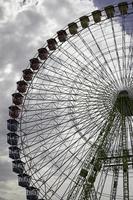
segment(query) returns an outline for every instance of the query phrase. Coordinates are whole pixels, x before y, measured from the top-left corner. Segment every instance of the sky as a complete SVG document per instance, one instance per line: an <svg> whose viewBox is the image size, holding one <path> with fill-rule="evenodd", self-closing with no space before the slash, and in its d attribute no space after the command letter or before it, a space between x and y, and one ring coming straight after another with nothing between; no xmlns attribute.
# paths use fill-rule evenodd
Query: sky
<svg viewBox="0 0 133 200"><path fill-rule="evenodd" d="M21 2L16 0L0 0L0 89L1 95L0 102L0 128L1 126L0 135L1 136L0 143L0 200L19 200L25 200L25 189L18 187L16 174L13 174L11 164L11 159L8 158L8 146L6 143L6 136L7 132L6 125L6 121L8 118L8 107L11 103L11 94L15 92L16 88L16 81L20 80L22 74L22 70L26 68L28 64L29 59L31 59L37 51L37 49L44 45L46 40L52 37L57 31L61 29L69 23L73 21L77 18L98 8L101 8L107 5L120 2L121 1L115 0L73 0L42 0L36 1L37 5L31 4L30 6L26 5L20 8L17 2Z"/></svg>

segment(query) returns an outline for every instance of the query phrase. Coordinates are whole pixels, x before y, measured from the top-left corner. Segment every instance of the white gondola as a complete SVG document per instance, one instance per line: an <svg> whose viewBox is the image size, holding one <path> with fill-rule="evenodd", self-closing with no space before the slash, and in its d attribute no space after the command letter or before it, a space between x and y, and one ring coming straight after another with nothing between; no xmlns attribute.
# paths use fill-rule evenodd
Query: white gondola
<svg viewBox="0 0 133 200"><path fill-rule="evenodd" d="M14 132L9 132L7 135L7 143L11 145L17 145L18 144L19 136Z"/></svg>
<svg viewBox="0 0 133 200"><path fill-rule="evenodd" d="M24 80L20 80L22 81L18 81L17 84L17 90L21 93L25 93L27 89L28 85Z"/></svg>
<svg viewBox="0 0 133 200"><path fill-rule="evenodd" d="M12 168L13 172L20 174L22 174L24 170L24 162L23 162L20 160L16 160L12 161Z"/></svg>
<svg viewBox="0 0 133 200"><path fill-rule="evenodd" d="M10 147L9 148L9 157L13 159L20 159L20 149L16 146L12 146Z"/></svg>
<svg viewBox="0 0 133 200"><path fill-rule="evenodd" d="M15 105L21 105L23 101L23 95L19 93L13 93L12 96L12 100Z"/></svg>
<svg viewBox="0 0 133 200"><path fill-rule="evenodd" d="M38 200L38 194L39 190L37 188L33 187L29 187L28 189L27 187L26 193L27 199L30 200Z"/></svg>
<svg viewBox="0 0 133 200"><path fill-rule="evenodd" d="M29 175L25 174L22 174L18 175L18 185L22 187L26 187L25 188L29 187L31 178Z"/></svg>
<svg viewBox="0 0 133 200"><path fill-rule="evenodd" d="M17 131L19 123L17 120L13 119L8 119L7 122L7 129L12 132L13 132Z"/></svg>

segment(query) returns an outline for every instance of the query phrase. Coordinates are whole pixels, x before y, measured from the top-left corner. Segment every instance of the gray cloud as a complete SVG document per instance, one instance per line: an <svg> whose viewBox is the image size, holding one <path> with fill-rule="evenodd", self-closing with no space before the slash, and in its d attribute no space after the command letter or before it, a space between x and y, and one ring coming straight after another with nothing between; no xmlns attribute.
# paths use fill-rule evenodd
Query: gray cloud
<svg viewBox="0 0 133 200"><path fill-rule="evenodd" d="M11 163L0 160L0 174L1 172L0 178L0 182L10 180L16 179L16 175L13 173L12 172L12 168Z"/></svg>
<svg viewBox="0 0 133 200"><path fill-rule="evenodd" d="M3 20L4 18L4 9L1 5L0 7L0 19Z"/></svg>
<svg viewBox="0 0 133 200"><path fill-rule="evenodd" d="M48 1L50 0L46 0L41 4L43 5L45 14L52 23L51 26L53 26L52 25L59 29L59 28L61 29L66 25L74 20L78 17L82 15L85 11L85 9L87 13L88 12L88 8L85 8L87 7L79 1L73 1L73 2L70 0L64 0L62 1L58 0ZM89 8L89 6L91 3L90 3L86 5L88 5L88 6ZM47 27L50 29L53 27L49 27Z"/></svg>
<svg viewBox="0 0 133 200"><path fill-rule="evenodd" d="M7 200L5 198L1 198L0 196L0 200Z"/></svg>
<svg viewBox="0 0 133 200"><path fill-rule="evenodd" d="M61 26L64 25L64 21L66 21L73 17L74 16L76 12L73 6L75 6L70 2L72 1L66 0L61 1L55 0L53 1L45 0L43 4L45 11L46 15L48 15L50 20L51 20L58 24L57 25Z"/></svg>
<svg viewBox="0 0 133 200"><path fill-rule="evenodd" d="M16 20L12 22L2 25L1 26L2 31L1 31L0 35L1 41L0 41L2 45L1 47L2 51L0 57L1 61L2 59L3 61L2 65L4 68L5 64L10 63L14 64L16 66L18 65L19 67L18 67L15 69L20 71L20 63L21 64L22 64L24 59L24 56L27 57L31 54L34 44L36 41L39 35L39 33L41 29L41 25L46 23L46 21L41 14L35 12L31 10L27 11L25 11L18 14ZM5 59L2 58L7 58Z"/></svg>

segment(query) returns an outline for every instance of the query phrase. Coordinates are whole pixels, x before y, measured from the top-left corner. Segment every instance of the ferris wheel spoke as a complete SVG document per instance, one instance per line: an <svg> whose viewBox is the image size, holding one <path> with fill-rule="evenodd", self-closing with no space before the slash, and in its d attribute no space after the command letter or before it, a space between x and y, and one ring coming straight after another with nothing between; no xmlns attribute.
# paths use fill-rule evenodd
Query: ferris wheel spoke
<svg viewBox="0 0 133 200"><path fill-rule="evenodd" d="M104 71L99 71L98 73L98 77L100 77L105 81L106 81L105 77L110 80L110 76L108 76L108 74L104 66L100 61L98 58L99 57L96 57L92 50L84 40L82 37L82 35L78 35L81 40L85 46L86 46L88 51L91 52L92 55L101 67L101 69ZM94 68L94 62L92 62L87 56L86 58L86 54L85 56L83 52L82 54L82 52L75 44L70 41L69 42L73 48L77 51L80 56L82 55L82 56L89 66L90 64L93 70L96 70L97 67ZM105 74L103 77L103 72L105 72Z"/></svg>
<svg viewBox="0 0 133 200"><path fill-rule="evenodd" d="M56 162L58 163L58 160L61 160L59 159L63 156L60 156ZM81 151L79 150L83 147L81 146L78 151ZM73 156L73 155L69 158L70 160ZM78 155L78 152L75 154ZM69 160L65 161L68 162L68 161ZM46 170L49 171L49 170L50 169ZM46 164L48 164L47 162ZM59 170L58 168L57 170ZM63 151L63 153L64 153L64 152ZM49 161L49 163L50 163L50 162ZM52 176L51 175L51 177L52 177Z"/></svg>
<svg viewBox="0 0 133 200"><path fill-rule="evenodd" d="M72 155L73 156L79 161L80 160L76 157L75 157L73 153L71 152L70 147L67 149L67 152L71 153ZM57 163L57 167L59 163L60 161L60 159L59 157L59 161L57 161L58 164ZM53 159L53 155L51 158L51 162ZM67 155L65 151L64 155L66 156ZM54 150L56 150L58 146L54 148L56 149ZM48 151L49 154L52 152ZM59 154L58 154L57 157L61 155ZM76 140L75 144L77 142ZM60 144L59 147L60 149ZM58 152L58 151L57 150L57 152ZM45 161L45 158L44 159ZM42 161L42 163L43 163L43 162ZM53 165L54 167L54 164Z"/></svg>
<svg viewBox="0 0 133 200"><path fill-rule="evenodd" d="M80 121L80 124L81 124L80 126L80 128L77 129L77 131L83 131L88 126L88 122L87 125L81 128L82 123L83 124L83 122L85 122L86 120L83 119L83 121ZM69 128L66 128L61 131L61 129L58 134L61 134L62 133L63 134L63 132L66 133L66 131L69 131L70 129ZM71 128L74 127L74 126L79 124L79 122L78 123L77 122L76 123L74 123L74 125L73 124ZM92 124L92 129L94 129L95 130L93 124ZM45 133L47 133L47 131L49 131L49 129L47 130L46 128ZM32 141L34 137L32 136ZM41 134L38 134L39 137ZM91 130L91 126L90 126L90 130ZM52 131L54 127L52 128ZM28 136L28 134L26 134ZM97 124L98 127L98 124ZM41 129L40 129L41 132ZM39 129L38 132L39 132ZM57 126L57 127L59 127ZM75 132L77 132L75 131ZM32 134L33 135L33 133ZM64 124L65 124L65 123ZM100 125L100 124L99 124ZM100 127L100 126L99 127ZM30 138L29 139L30 139Z"/></svg>
<svg viewBox="0 0 133 200"><path fill-rule="evenodd" d="M64 61L60 56L60 58L55 55L52 55L51 59L56 63L59 65L64 67L64 68L63 72L64 71L66 76L69 78L68 74L71 74L69 75L74 74L72 75L77 76L80 72L82 68L83 66L84 68L84 63L80 63L80 65L78 67L76 66L77 62L77 60L73 61L75 60L71 60L71 56L70 58L66 56L66 58ZM75 67L77 67L77 69L75 72Z"/></svg>
<svg viewBox="0 0 133 200"><path fill-rule="evenodd" d="M73 85L69 86L70 85L65 85L64 86L63 81L66 81L66 79L62 79L62 83L56 82L56 80L52 82L56 84L57 84L57 89L62 89L67 91L70 87L70 89L76 89L77 91L76 85L82 92L82 89L84 93L86 91L87 93L87 88L89 89L93 86L92 85L94 86L92 87L97 86L98 83L97 83L92 80L89 81L86 77L84 77L83 76L83 80L81 80L80 79L77 75L77 80L75 80ZM86 89L86 90L82 88L81 89L77 86L80 85L87 87ZM48 85L49 87L49 84L45 83L44 88L40 89L40 91L47 87ZM69 82L67 79L67 84L71 83L72 79L71 78ZM83 81L84 80L88 81L88 84L83 83ZM34 85L33 89L38 90L39 90L37 86L36 88ZM103 81L102 83L99 81L99 83L103 88L102 84L103 85ZM51 88L53 86L53 89L55 89L55 85L52 85L51 84ZM55 77L50 77L52 80L52 78L55 79ZM46 92L48 90L47 88ZM41 87L43 86L42 84ZM74 95L76 95L75 93Z"/></svg>
<svg viewBox="0 0 133 200"><path fill-rule="evenodd" d="M79 71L81 68L82 65L84 68L85 64L85 63L78 58L79 57L76 57L67 50L60 47L59 46L59 50L64 56L68 57L66 58L68 59L74 64L78 67L79 67ZM60 59L61 61L61 58ZM69 64L68 65L69 67ZM77 69L78 71L78 68Z"/></svg>
<svg viewBox="0 0 133 200"><path fill-rule="evenodd" d="M39 124L42 124L45 123L45 121L47 121L48 119L53 119L53 120L57 118L57 119L63 116L58 115L56 114L54 117L53 116L46 119L44 118L45 120L42 119L42 122L35 125L39 125ZM57 126L61 125L65 123L65 124L71 120L71 118L66 120L66 121L63 122L63 123L59 123L59 124L57 124ZM70 115L71 116L72 112L67 113L64 115L64 118L65 116L69 116ZM31 126L27 126L26 130L27 128L34 127L31 125ZM46 116L49 115L46 113ZM47 127L49 129L50 127ZM24 129L22 129L22 132ZM54 127L56 126L55 124ZM31 122L29 122L30 124ZM28 124L28 121L27 124ZM81 112L81 111L80 111ZM82 115L81 115L82 116ZM80 117L79 117L80 118ZM78 118L77 118L78 119ZM34 122L34 121L33 121ZM52 128L52 127L51 127Z"/></svg>
<svg viewBox="0 0 133 200"><path fill-rule="evenodd" d="M51 127L51 129L57 127L55 126L59 127L57 126L65 124L71 121L73 119L71 118L69 119L68 119L65 121L61 123L51 126L49 126L46 128L44 129L47 130L48 128L48 131ZM97 114L97 109L95 112L95 108L93 112L94 112L94 117L95 117L100 114L98 112ZM53 116L48 119L54 119L59 117L61 116L56 114L53 118ZM35 126L41 124L45 123L45 121L43 120L39 123L35 124ZM68 112L70 113L67 113L63 116L67 115L65 116L68 116L70 115L71 117L72 112ZM27 126L26 129L32 128L33 130L33 125L29 126ZM80 114L82 113L81 110L77 112L80 112ZM80 115L79 118L82 116L83 115ZM20 131L25 131L23 129ZM77 120L78 118L78 117L76 118ZM85 113L85 110L83 110L84 111ZM83 114L84 117L84 112ZM103 109L104 111L104 108ZM102 109L101 110L102 112ZM95 113L96 112L96 115ZM32 133L33 135L33 132Z"/></svg>
<svg viewBox="0 0 133 200"><path fill-rule="evenodd" d="M73 170L70 166L71 172L70 170L70 174L67 175L70 176L70 175L73 171L75 168ZM61 182L61 184L60 187L62 184ZM76 166L75 165L75 167L76 167ZM67 177L66 176L66 178L67 178ZM57 178L57 180L58 180L58 179Z"/></svg>
<svg viewBox="0 0 133 200"><path fill-rule="evenodd" d="M127 81L126 83L127 79L127 74L126 59L126 55L125 40L125 18L123 15L122 20L122 65L123 69L122 70L123 74L121 79L123 80L123 77L125 77L124 81L126 82L123 84L128 85Z"/></svg>
<svg viewBox="0 0 133 200"><path fill-rule="evenodd" d="M77 96L82 97L82 94L81 96L82 92L81 91L81 94L79 96L78 94L75 96L79 97ZM28 97L28 99L33 100L33 96L32 98L30 97ZM76 95L73 95L73 92L71 95L72 97ZM71 101L75 101L75 99L71 99ZM50 101L47 100L47 101L44 99L46 102L46 103ZM97 100L97 97L95 98L96 97L92 97ZM28 104L30 105L34 105L33 102L32 104ZM42 98L43 96L43 92L41 96ZM56 100L53 100L53 103L55 101L56 103ZM100 92L100 90L96 91L99 92ZM46 105L44 104L42 103L42 105ZM85 99L87 98L86 96ZM93 95L93 92L92 93ZM33 93L33 95L34 95L34 94ZM31 96L32 96L32 95L31 94ZM64 96L64 95L63 94L63 96ZM90 95L90 97L91 97L91 96ZM49 98L49 100L50 100L50 99ZM58 99L57 100L58 102Z"/></svg>
<svg viewBox="0 0 133 200"><path fill-rule="evenodd" d="M92 85L87 85L82 82L79 82L79 80L74 80L74 85L70 85L68 84L72 83L70 78L70 81L65 79L64 78L64 81L62 77L61 82L58 81L60 80L56 81L55 77L49 76L51 79L53 83L57 84L58 88L60 86L61 87L62 85L62 88L65 87L69 89L69 88L72 89L70 88L77 89L76 87L76 83L78 85L79 84L80 86L80 84L87 87L88 88L90 88L88 87ZM38 79L45 81L46 81L48 80L43 77L41 77ZM82 88L81 90L78 86L79 90L83 91L87 91L87 88L86 90ZM94 83L92 84L96 85L96 83L91 81L90 80L90 84ZM49 82L51 82L50 80ZM65 85L64 83L65 81Z"/></svg>
<svg viewBox="0 0 133 200"><path fill-rule="evenodd" d="M88 105L84 105L84 102L80 103L80 100L78 104L77 102L76 105L73 105L73 101L71 101L71 106L61 107L57 107L57 109L53 108L55 109L48 109L44 107L42 110L40 105L39 104L39 108L28 110L26 110L26 113L29 118L29 121L28 122L24 121L23 123L29 124L28 123L34 122L34 117L33 119L32 114L32 112L38 111L36 113L36 117L37 117L38 115L38 119L36 118L37 121L42 120L53 119L56 117L58 117L56 118L62 117L62 113L65 113L65 117L66 116L69 115L73 114L74 110L75 111L77 115L80 112L85 112L86 106ZM95 113L99 110L96 109L96 105L97 105L94 100L93 102L90 103L92 103L93 113ZM100 105L102 104L101 100L99 100L98 105L102 106L101 107L99 111L104 113L105 109L105 107ZM52 111L56 113L52 116L48 116L50 114L50 111ZM66 111L68 109L71 111L67 113L64 112L67 112ZM90 109L88 106L88 111L89 113ZM46 115L49 117L46 119L45 118ZM40 116L43 114L43 117Z"/></svg>
<svg viewBox="0 0 133 200"><path fill-rule="evenodd" d="M132 61L133 49L132 48L133 40L132 27L130 27L130 35L129 40L128 51L126 48L127 54L127 63L128 77L127 75L128 86L131 85L132 77L131 79L132 73L132 69L131 64L132 66Z"/></svg>
<svg viewBox="0 0 133 200"><path fill-rule="evenodd" d="M65 132L73 128L74 128L75 124L73 125L69 128L68 127L66 128L62 131L61 130L62 135L64 133L67 133ZM84 129L79 128L82 130ZM76 133L75 131L74 133ZM78 128L78 130L79 130L79 129ZM46 131L46 130L45 129L45 131ZM59 133L60 135L60 132ZM33 134L33 133L32 132L32 134ZM41 134L40 133L40 135L41 135ZM38 134L38 136L39 136L39 135Z"/></svg>
<svg viewBox="0 0 133 200"><path fill-rule="evenodd" d="M88 28L90 33L91 33L91 35L93 39L94 40L96 45L99 50L99 51L101 54L104 60L107 65L113 79L116 83L117 85L118 83L115 77L114 78L114 74L111 69L104 55L104 54L101 49L95 38L95 37L92 32L90 28ZM104 65L103 68L104 70ZM101 26L100 25L100 27L101 27ZM106 41L106 40L105 39L105 41Z"/></svg>
<svg viewBox="0 0 133 200"><path fill-rule="evenodd" d="M46 131L48 129L48 131L50 127L44 130ZM95 116L94 115L94 117L95 117ZM68 119L68 121L69 121L69 120ZM65 123L66 123L66 122L65 121ZM55 126L54 125L54 127L55 127ZM51 126L51 128L52 128L52 127ZM33 132L32 133L33 135Z"/></svg>
<svg viewBox="0 0 133 200"><path fill-rule="evenodd" d="M51 139L52 141L52 137L53 139L57 137L57 134L55 134L53 135L52 136L47 138L47 141L45 138L46 142L44 144L46 143L47 144ZM77 129L77 131L75 132L74 133L73 135L68 137L68 138L65 138L63 142L65 142L66 139L68 140L69 138L71 141L71 137L76 134L76 133L77 132L79 132L79 129ZM92 124L92 128L90 127L89 131L95 130L93 125ZM101 125L97 126L97 128L96 132L98 132L99 131L101 126L99 126ZM33 144L36 145L42 141L40 140L36 143ZM94 137L94 135L93 135L89 137L88 141L92 138L90 137ZM82 139L86 133L84 135L80 135ZM31 140L35 141L34 140L34 137L32 137ZM31 147L34 145L32 144L30 145L28 146ZM29 140L30 141L30 137ZM99 129L99 130L98 131L98 129ZM87 129L87 131L88 131L88 130Z"/></svg>
<svg viewBox="0 0 133 200"><path fill-rule="evenodd" d="M66 133L66 131L68 131L69 130L68 128L63 129L62 131L58 132L63 134L63 133ZM90 129L92 124L92 127L94 129L94 127L92 122L88 122L90 126ZM79 124L79 122L78 123L76 122L76 123L74 123L74 125L72 125L72 127L70 127L70 129L75 126L74 126ZM80 122L81 124L86 121L83 120L83 122L82 121ZM80 130L83 130L83 128L82 129L81 128L77 130L80 131ZM99 128L101 123L99 123ZM97 124L97 127L98 127L98 124ZM47 132L47 130L44 131ZM86 125L85 128L86 128ZM39 133L38 136L39 136ZM32 133L32 134L34 134ZM48 129L49 130L49 129ZM91 130L91 129L90 130ZM75 133L76 133L76 132ZM41 135L41 134L40 134Z"/></svg>
<svg viewBox="0 0 133 200"><path fill-rule="evenodd" d="M70 135L67 139L68 141L68 138L72 138L71 137ZM75 132L74 133L75 136L75 133L79 131L79 130ZM81 139L83 136L85 135L81 135ZM64 142L66 140L64 139L62 142ZM85 134L86 134L86 133L85 132ZM91 135L91 137L92 137L92 136ZM90 138L89 137L89 139L90 139ZM88 141L89 141L89 140L88 139Z"/></svg>
<svg viewBox="0 0 133 200"><path fill-rule="evenodd" d="M95 37L92 33L91 29L89 27L88 30L90 35L93 39L98 49L100 50L101 58L103 58L109 69L111 73L113 79L112 80L114 79L115 82L116 80L116 84L118 84L109 65L107 61L106 60L105 56L103 55L106 55L104 51L104 54L96 41ZM88 43L86 43L86 42L82 36L82 35L80 36L83 42L86 46L89 51L91 51L92 56L95 57L97 58L95 58L101 67L102 73L105 71L106 76L107 74L107 79L109 79L110 81L110 77L108 77L108 73L106 69L102 63L101 64L99 59L98 61L98 57L96 57L92 50L88 45ZM104 39L103 43L106 43L107 49L107 50L109 49L107 43L105 36L103 33L102 27L100 25L101 32L102 30L102 35ZM108 51L108 55L110 56L110 51Z"/></svg>
<svg viewBox="0 0 133 200"><path fill-rule="evenodd" d="M130 116L130 118L128 118L129 126L129 132L130 142L131 144L130 143L131 147L132 154L133 156L133 127L132 126L133 120Z"/></svg>
<svg viewBox="0 0 133 200"><path fill-rule="evenodd" d="M111 18L111 23L113 38L114 40L115 50L117 57L118 64L119 72L120 81L122 81L122 77L121 70L122 72L120 61L120 57L118 51L117 41L115 33L114 24L113 18L112 20Z"/></svg>
<svg viewBox="0 0 133 200"><path fill-rule="evenodd" d="M64 50L65 49L60 49L62 53L63 53L69 57L70 57L73 62L76 60L74 59L78 59L76 58L73 56L73 58L69 52ZM98 67L97 66L96 67L94 63L90 62L91 63L87 63L87 67L89 65L92 67L93 71L93 72L97 72ZM103 75L100 70L97 75L98 76L100 76L100 78L102 74L102 79L105 81L106 81L105 77L107 76L103 76ZM78 51L76 46L76 49L79 55L80 55L84 54L78 49ZM85 64L83 63L82 62L78 60L79 63L82 63L79 65ZM110 78L109 76L108 79Z"/></svg>
<svg viewBox="0 0 133 200"><path fill-rule="evenodd" d="M76 167L77 164L75 165L72 164L74 161L74 159L71 163L71 165L69 163L68 167L69 166L67 169L67 170L70 169L71 170L73 165L73 167ZM58 178L57 181L58 183ZM60 187L62 184L61 182L61 184ZM79 152L80 152L80 151L79 150ZM78 153L78 155L79 155L79 154ZM65 168L65 170L66 170L66 169Z"/></svg>
<svg viewBox="0 0 133 200"><path fill-rule="evenodd" d="M115 65L114 60L111 54L111 51L108 44L108 38L105 38L108 36L105 36L104 30L102 26L102 24L100 24L100 26L104 40L106 44L107 49L109 54L108 54L111 60L111 64L109 65L108 63L108 67L117 85L119 85L119 81L118 83L119 79L117 72L117 69ZM112 68L112 64L116 74L116 76L115 78L114 73L111 68ZM109 63L108 60L107 62ZM105 53L104 54L105 56Z"/></svg>
<svg viewBox="0 0 133 200"><path fill-rule="evenodd" d="M76 80L74 79L74 86L76 83L79 83L80 84L80 83L87 87L90 85L92 87L92 84L94 84L95 85L96 84L95 81L92 81L92 80L88 80L89 85L84 85L83 81L82 81L82 79L84 79L84 76L85 74L82 75L82 73L81 73L82 71L80 72L80 75L77 74L77 78L78 78L78 80ZM88 75L88 73L90 74L90 72L86 71L85 67L83 71L86 73L86 75ZM69 80L71 76L71 74L70 74L69 78L68 77L66 77ZM101 84L103 84L103 81L100 82ZM60 79L63 81L63 78ZM62 73L58 75L62 75ZM72 81L73 82L73 79L71 80L70 81ZM58 74L58 72L55 73ZM93 74L92 74L92 77L93 77ZM54 77L51 78L54 79ZM66 82L66 79L65 79L65 82ZM95 78L95 76L94 77ZM96 71L96 70L95 70ZM93 72L94 73L94 72ZM82 78L82 79L81 78ZM81 79L81 80L80 79ZM100 80L99 81L100 81ZM77 82L78 81L78 82ZM91 84L91 85L90 84Z"/></svg>
<svg viewBox="0 0 133 200"><path fill-rule="evenodd" d="M127 65L128 71L129 69L128 77L127 77L129 85L131 84L132 80L131 76L132 78L132 66L131 68L132 64L133 50L133 33L131 33L130 38L129 48L129 52Z"/></svg>
<svg viewBox="0 0 133 200"><path fill-rule="evenodd" d="M82 69L81 67L81 71L85 70L83 71L85 71L88 76L88 73L90 74L90 72L93 76L93 73L95 77L95 75L100 76L101 76L101 74L103 79L103 74L102 76L101 71L98 71L98 69L96 65L94 65L94 60L90 61L92 60L87 61L89 62L88 64L90 65L91 62L92 70L90 68L88 72L88 70L88 67L85 65L83 68L83 70ZM102 80L102 82L99 80L103 85L103 81L108 81L108 79L106 80ZM68 62L67 68L68 68L69 64ZM83 54L81 51L80 54ZM87 56L87 60L89 59ZM80 34L79 37L81 37ZM91 82L91 80L88 81ZM85 41L84 42L86 45ZM58 59L60 58L55 58ZM81 78L81 73L80 76ZM108 76L107 78L109 78ZM62 62L63 64L63 61ZM67 70L68 72L68 69ZM78 72L78 69L77 70Z"/></svg>
<svg viewBox="0 0 133 200"><path fill-rule="evenodd" d="M92 83L93 85L96 85L96 83L94 81L93 82L91 80L88 80L88 82L89 84L91 83L90 87L92 87ZM52 82L55 82L56 84L59 84L59 82L52 81L55 79L55 77L51 77ZM74 81L74 85L70 87L72 87L75 88L76 85L76 81ZM77 84L80 84L80 82L77 82ZM89 85L85 85L87 88ZM103 82L100 82L101 84L103 84ZM82 81L82 85L83 85L83 81ZM66 79L64 81L66 81ZM63 81L63 79L62 80ZM69 82L68 83L69 84ZM89 83L89 82L91 82ZM80 88L79 89L80 90ZM80 75L81 76L81 75ZM107 83L106 83L107 84ZM68 86L67 87L68 87ZM96 89L96 88L95 88Z"/></svg>

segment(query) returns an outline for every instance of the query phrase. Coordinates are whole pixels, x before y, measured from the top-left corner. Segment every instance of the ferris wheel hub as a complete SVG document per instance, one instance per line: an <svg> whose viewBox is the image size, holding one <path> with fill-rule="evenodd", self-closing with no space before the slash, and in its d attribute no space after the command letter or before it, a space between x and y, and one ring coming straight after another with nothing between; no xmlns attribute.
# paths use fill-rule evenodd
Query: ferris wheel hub
<svg viewBox="0 0 133 200"><path fill-rule="evenodd" d="M116 102L116 107L122 116L133 116L133 100L131 97L130 98L127 90L124 90L120 91L117 97Z"/></svg>

